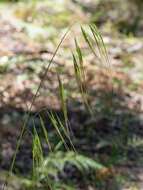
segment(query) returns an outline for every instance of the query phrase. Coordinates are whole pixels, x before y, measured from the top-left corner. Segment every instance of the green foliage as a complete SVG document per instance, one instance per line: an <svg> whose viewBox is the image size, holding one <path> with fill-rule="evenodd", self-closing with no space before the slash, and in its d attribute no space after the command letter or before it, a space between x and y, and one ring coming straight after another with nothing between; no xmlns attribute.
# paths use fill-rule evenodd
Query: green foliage
<svg viewBox="0 0 143 190"><path fill-rule="evenodd" d="M90 158L74 152L72 151L65 152L57 151L59 152L50 153L46 159L44 161L42 165L39 169L40 176L40 180L44 178L49 175L56 176L60 170L62 172L64 168L64 166L68 163L75 166L78 170L84 174L85 173L91 170L99 170L104 168L105 167L92 159L90 159Z"/></svg>

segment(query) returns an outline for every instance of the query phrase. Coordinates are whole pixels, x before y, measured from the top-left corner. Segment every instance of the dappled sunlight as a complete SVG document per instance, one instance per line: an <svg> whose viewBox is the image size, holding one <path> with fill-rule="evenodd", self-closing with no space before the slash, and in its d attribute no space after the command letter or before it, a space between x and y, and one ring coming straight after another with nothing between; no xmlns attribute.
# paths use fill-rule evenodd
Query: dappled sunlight
<svg viewBox="0 0 143 190"><path fill-rule="evenodd" d="M143 186L143 114L142 79L143 67L142 63L143 57L143 16L142 12L143 4L141 0L118 0L103 1L85 0L42 0L28 0L8 1L0 1L0 100L0 189L23 190L108 190L141 190Z"/></svg>

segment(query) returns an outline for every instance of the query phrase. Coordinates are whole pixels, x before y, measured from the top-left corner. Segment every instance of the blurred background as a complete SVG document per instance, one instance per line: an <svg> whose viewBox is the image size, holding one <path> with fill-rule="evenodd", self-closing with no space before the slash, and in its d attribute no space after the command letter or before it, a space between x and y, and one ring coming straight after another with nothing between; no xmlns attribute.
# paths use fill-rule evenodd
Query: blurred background
<svg viewBox="0 0 143 190"><path fill-rule="evenodd" d="M3 185L11 164L17 145L19 136L25 120L27 121L18 152L12 170L12 174L8 178L8 190L45 190L49 189L60 190L119 190L143 190L143 142L142 138L143 132L143 98L142 94L143 82L143 0L137 0L23 0L0 0L0 7L0 128L0 189L4 190ZM57 51L55 52L63 36L69 30ZM62 129L68 126L67 133ZM98 30L93 26L97 26Z"/></svg>

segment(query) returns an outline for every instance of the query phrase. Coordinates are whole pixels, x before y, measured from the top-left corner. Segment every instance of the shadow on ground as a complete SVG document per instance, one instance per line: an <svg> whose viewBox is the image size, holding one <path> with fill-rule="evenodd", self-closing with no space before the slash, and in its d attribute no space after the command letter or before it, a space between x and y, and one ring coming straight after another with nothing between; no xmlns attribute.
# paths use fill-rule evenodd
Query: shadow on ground
<svg viewBox="0 0 143 190"><path fill-rule="evenodd" d="M108 172L103 173L98 180L98 174L97 176L99 189L117 189L122 189L121 187L124 183L128 185L131 183L139 185L143 183L143 142L142 138L143 132L142 114L140 110L140 103L136 102L132 108L129 108L128 103L133 101L130 95L122 90L106 90L101 89L97 91L93 91L90 93L96 95L96 97L92 103L93 111L93 115L91 115L87 112L82 103L69 101L68 108L68 116L70 124L71 137L77 151L98 161L109 168ZM32 137L33 119L35 122L35 126L42 139L44 154L48 155L49 152L48 147L45 142L41 130L41 125L39 115L43 118L46 127L50 136L50 140L53 147L58 143L59 139L55 133L47 113L48 111L52 111L58 115L61 120L63 120L62 110L52 110L48 108L48 109L42 111L37 114L37 112L30 113L31 117L27 125L26 133L23 138L19 152L17 156L14 170L15 174L26 175L31 172L32 166ZM0 166L2 170L9 170L11 160L15 150L18 137L22 126L22 122L25 117L25 113L22 109L18 109L7 106L4 106L0 112L1 129L0 138L0 147L1 151L0 162ZM92 178L86 181L79 171L71 166L65 176L60 178L64 181L68 179L82 189L90 186L90 182L93 186ZM85 175L88 179L89 174Z"/></svg>

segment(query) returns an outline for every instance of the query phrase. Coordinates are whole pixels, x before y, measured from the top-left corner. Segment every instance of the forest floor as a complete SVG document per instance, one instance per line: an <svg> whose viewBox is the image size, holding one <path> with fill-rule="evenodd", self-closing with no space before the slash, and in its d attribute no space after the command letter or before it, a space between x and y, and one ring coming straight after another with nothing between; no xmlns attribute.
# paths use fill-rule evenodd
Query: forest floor
<svg viewBox="0 0 143 190"><path fill-rule="evenodd" d="M112 168L111 175L107 175L107 179L104 179L106 185L100 189L114 190L118 189L125 190L143 190L143 142L142 138L143 134L143 98L142 94L143 88L143 67L142 63L143 57L143 38L131 35L121 34L110 26L111 22L99 28L100 30L109 55L110 65L103 61L103 65L97 66L95 58L91 53L81 37L80 25L86 28L89 20L91 17L73 3L69 5L58 5L53 7L52 3L42 4L40 3L36 6L30 2L26 8L24 3L18 3L16 4L1 4L0 7L0 95L0 126L0 166L1 170L0 179L3 182L5 171L9 169L11 160L13 155L24 118L32 99L41 80L43 73L57 46L62 36L68 27L74 23L71 30L62 44L41 87L40 91L31 111L32 117L38 112L46 109L53 110L60 115L61 109L61 105L59 97L57 71L60 73L68 98L68 109L69 119L74 136L73 142L78 151L95 158L97 153L103 163L112 162ZM71 51L75 51L74 38L76 37L82 49L85 53L84 60L84 66L86 74L86 86L91 96L90 103L96 114L92 118L84 107L77 87L72 59ZM28 134L23 139L21 147L16 160L16 166L14 172L19 176L23 175L25 177L30 172L32 165L31 151L32 141ZM111 161L110 143L103 150L98 142L97 133L105 142L111 142L118 138L123 125L127 125L130 142L129 142L124 156L122 152L118 154L119 158L117 162ZM19 177L15 177L15 184L12 177L11 183L11 189L21 189ZM40 121L36 118L36 125L40 126ZM94 188L89 185L86 189L91 190ZM28 131L32 124L28 122ZM116 180L119 186L113 186ZM122 143L121 148L126 145ZM45 151L48 149L45 144ZM48 126L48 121L45 120Z"/></svg>

